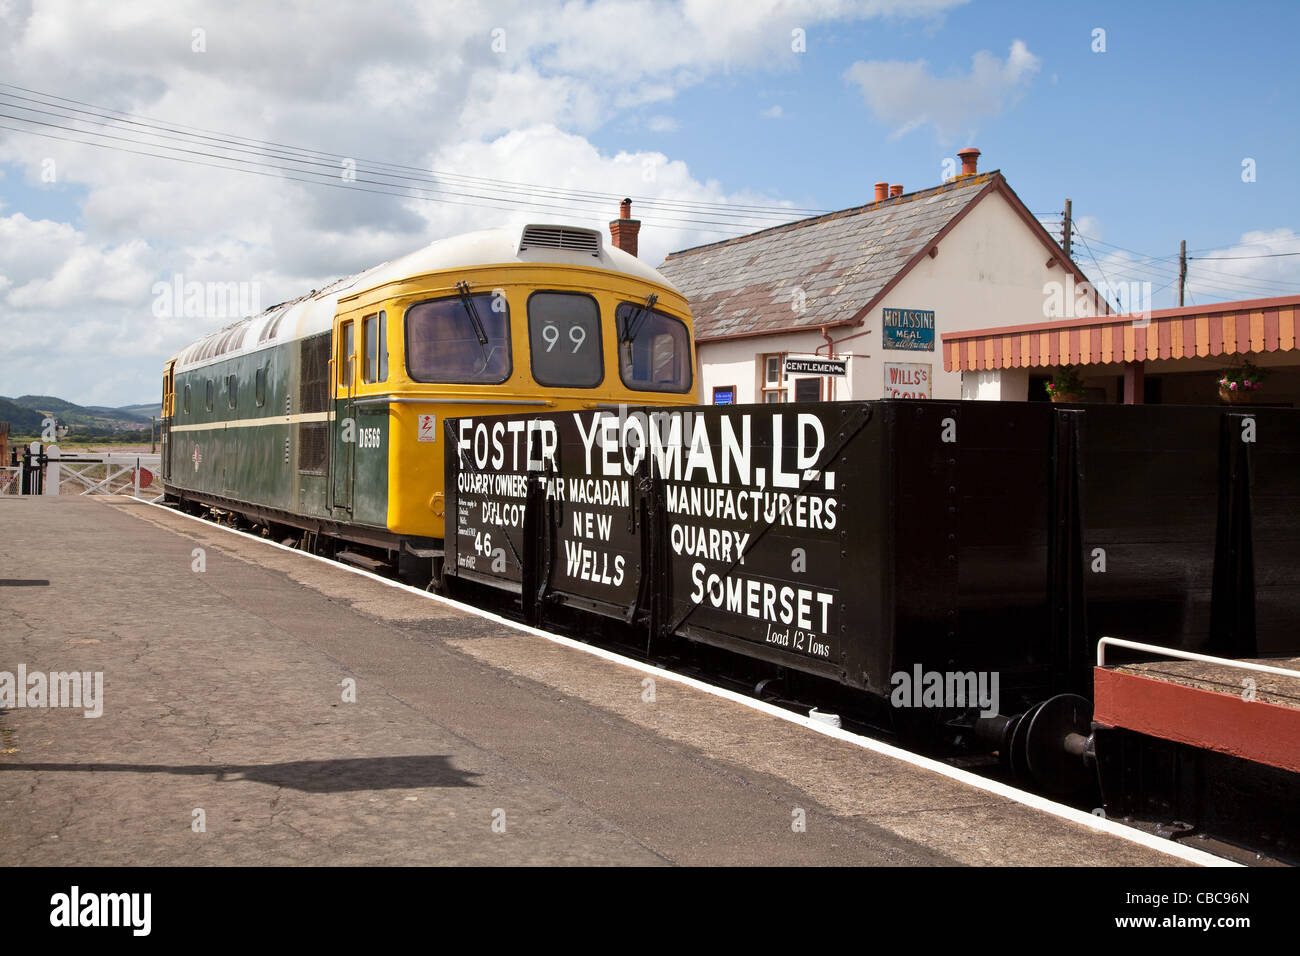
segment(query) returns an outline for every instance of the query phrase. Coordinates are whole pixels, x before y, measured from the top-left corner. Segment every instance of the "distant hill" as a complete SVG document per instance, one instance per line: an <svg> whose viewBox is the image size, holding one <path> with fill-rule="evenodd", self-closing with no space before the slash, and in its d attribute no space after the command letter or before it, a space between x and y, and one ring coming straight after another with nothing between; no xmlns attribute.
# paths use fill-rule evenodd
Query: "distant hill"
<svg viewBox="0 0 1300 956"><path fill-rule="evenodd" d="M116 410L126 413L132 413L140 416L143 420L147 421L152 417L161 417L161 403L151 403L123 406Z"/></svg>
<svg viewBox="0 0 1300 956"><path fill-rule="evenodd" d="M104 438L146 430L150 427L150 414L157 414L158 405L140 405L115 408L96 406L83 406L52 396L26 395L11 399L0 397L0 421L9 421L13 435L38 435L42 428L42 420L47 416L55 417L59 424L68 427L68 437Z"/></svg>
<svg viewBox="0 0 1300 956"><path fill-rule="evenodd" d="M40 431L43 414L17 404L10 399L0 398L0 421L9 421L11 428L11 434L18 435L34 434Z"/></svg>

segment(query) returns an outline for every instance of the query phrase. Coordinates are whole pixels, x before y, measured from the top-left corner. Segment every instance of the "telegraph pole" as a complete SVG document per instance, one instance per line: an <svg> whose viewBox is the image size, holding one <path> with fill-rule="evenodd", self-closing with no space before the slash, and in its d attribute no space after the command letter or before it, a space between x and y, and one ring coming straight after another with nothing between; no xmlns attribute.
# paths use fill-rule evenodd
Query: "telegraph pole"
<svg viewBox="0 0 1300 956"><path fill-rule="evenodd" d="M1063 239L1062 244L1063 250L1067 258L1071 258L1072 218L1072 202L1068 197L1065 201L1063 228Z"/></svg>
<svg viewBox="0 0 1300 956"><path fill-rule="evenodd" d="M1180 308L1184 306L1184 293L1186 281L1187 268L1186 247L1186 243L1183 239L1180 243L1180 257L1179 280L1178 303Z"/></svg>

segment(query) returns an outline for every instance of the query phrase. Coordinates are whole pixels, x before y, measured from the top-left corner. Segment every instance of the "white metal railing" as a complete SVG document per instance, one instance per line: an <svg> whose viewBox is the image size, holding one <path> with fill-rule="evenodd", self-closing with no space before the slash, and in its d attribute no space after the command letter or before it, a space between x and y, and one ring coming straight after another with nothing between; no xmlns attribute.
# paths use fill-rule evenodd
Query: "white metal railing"
<svg viewBox="0 0 1300 956"><path fill-rule="evenodd" d="M21 466L0 466L0 495L19 495L21 480Z"/></svg>
<svg viewBox="0 0 1300 956"><path fill-rule="evenodd" d="M45 495L69 494L86 495L100 494L141 496L141 491L152 486L145 494L151 498L160 491L156 483L161 479L161 455L110 453L77 455L64 457L56 453L49 456L45 476ZM149 485L141 484L147 470Z"/></svg>
<svg viewBox="0 0 1300 956"><path fill-rule="evenodd" d="M1097 667L1105 667L1105 646L1122 647L1175 658L1216 664L1229 667L1296 678L1300 678L1300 671L1194 653L1177 649L1103 636L1097 643Z"/></svg>

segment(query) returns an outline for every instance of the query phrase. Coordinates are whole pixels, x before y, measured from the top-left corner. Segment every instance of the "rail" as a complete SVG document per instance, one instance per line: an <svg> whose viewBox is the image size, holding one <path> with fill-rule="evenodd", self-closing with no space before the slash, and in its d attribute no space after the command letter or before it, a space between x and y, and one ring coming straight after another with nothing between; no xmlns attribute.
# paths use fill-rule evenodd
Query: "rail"
<svg viewBox="0 0 1300 956"><path fill-rule="evenodd" d="M1296 678L1300 679L1300 671L1275 667L1191 652L1160 646L1103 636L1098 642L1097 651L1097 667L1105 667L1105 647L1109 646L1120 647L1182 659L1210 663L1235 668Z"/></svg>

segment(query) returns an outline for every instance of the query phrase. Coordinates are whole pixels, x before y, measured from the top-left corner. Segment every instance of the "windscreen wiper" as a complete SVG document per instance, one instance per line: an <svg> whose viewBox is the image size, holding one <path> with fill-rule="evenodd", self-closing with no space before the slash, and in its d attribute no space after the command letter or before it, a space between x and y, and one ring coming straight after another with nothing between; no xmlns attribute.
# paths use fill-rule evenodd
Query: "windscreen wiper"
<svg viewBox="0 0 1300 956"><path fill-rule="evenodd" d="M649 294L642 305L637 306L636 311L625 319L623 330L620 340L621 343L629 343L633 342L648 314L648 310L652 310L657 301L657 294Z"/></svg>
<svg viewBox="0 0 1300 956"><path fill-rule="evenodd" d="M467 282L462 280L456 286L460 299L479 342L480 346L486 346L489 341L485 328L479 317Z"/></svg>

